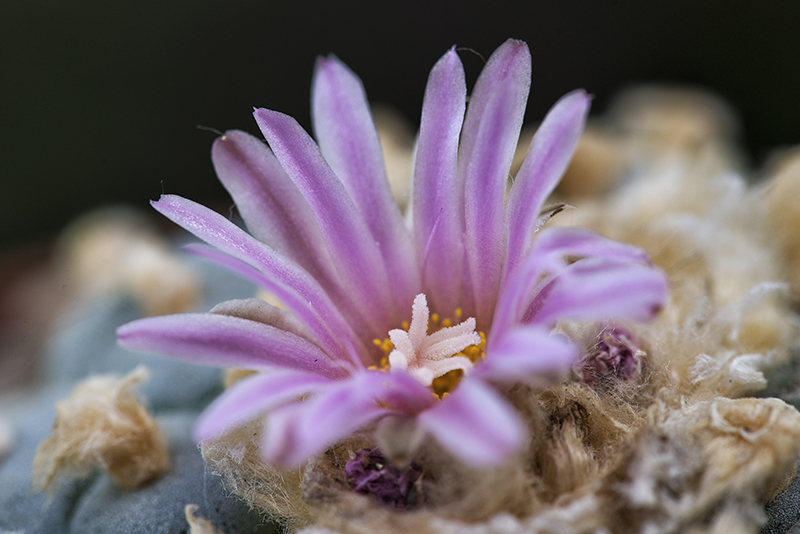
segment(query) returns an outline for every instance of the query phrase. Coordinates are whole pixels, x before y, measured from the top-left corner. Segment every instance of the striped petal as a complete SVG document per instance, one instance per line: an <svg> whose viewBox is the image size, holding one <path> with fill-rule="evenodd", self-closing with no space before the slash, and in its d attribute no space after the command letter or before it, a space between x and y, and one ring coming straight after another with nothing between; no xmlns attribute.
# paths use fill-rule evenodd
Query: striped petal
<svg viewBox="0 0 800 534"><path fill-rule="evenodd" d="M401 319L394 307L386 268L378 247L364 221L341 182L328 165L313 140L293 118L280 113L264 109L257 109L254 114L258 124L279 161L307 201L318 223L345 291L364 312L364 317L378 330L387 330L390 325L398 324Z"/></svg>
<svg viewBox="0 0 800 534"><path fill-rule="evenodd" d="M519 323L530 304L534 287L545 273L559 271L565 266L564 258L569 256L578 257L596 257L615 261L650 264L647 255L641 248L608 239L588 230L575 228L550 228L540 232L524 261L514 273L503 281L498 297L494 318L489 339L490 347L494 340L500 338L503 330Z"/></svg>
<svg viewBox="0 0 800 534"><path fill-rule="evenodd" d="M311 338L330 354L335 354L342 358L347 358L360 367L362 363L368 366L373 364L371 351L364 343L364 339L374 339L377 334L373 334L368 326L361 321L360 315L347 314L349 303L339 303L338 307L333 305L332 301L324 295L320 301L303 300L303 295L295 294L289 289L276 286L276 280L248 264L211 247L199 243L185 246L184 251L221 266L260 287L266 289L276 295L291 311L312 334ZM282 328L294 332L294 328ZM330 319L323 319L326 313Z"/></svg>
<svg viewBox="0 0 800 534"><path fill-rule="evenodd" d="M417 420L438 442L455 456L468 463L480 466L487 466L501 463L512 453L520 448L525 438L523 426L512 407L490 387L481 381L467 378L461 381L454 391L431 409L421 413Z"/></svg>
<svg viewBox="0 0 800 534"><path fill-rule="evenodd" d="M375 400L382 391L384 378L380 372L367 372L356 375L346 381L340 382L328 388L321 394L306 402L288 405L274 410L269 416L262 446L262 453L267 460L289 467L299 465L331 444L347 436L367 424L381 417L395 413L380 406Z"/></svg>
<svg viewBox="0 0 800 534"><path fill-rule="evenodd" d="M267 146L255 137L240 131L229 131L215 141L212 150L212 158L218 177L234 201L250 232L259 240L266 243L297 263L329 289L335 276L330 268L330 258L314 217L303 197Z"/></svg>
<svg viewBox="0 0 800 534"><path fill-rule="evenodd" d="M381 146L362 83L358 77L338 59L332 56L318 59L315 71L312 92L312 116L315 136L325 160L340 179L363 217L375 241L379 243L382 256L392 283L391 285L397 309L406 309L420 289L419 273L410 234L404 223L399 207L389 187Z"/></svg>
<svg viewBox="0 0 800 534"><path fill-rule="evenodd" d="M511 273L526 254L537 226L537 219L544 203L561 179L572 157L585 124L590 105L591 97L582 90L576 90L562 97L550 110L534 136L530 149L518 172L508 197L505 216L509 234L506 272Z"/></svg>
<svg viewBox="0 0 800 534"><path fill-rule="evenodd" d="M258 279L260 285L271 291L308 326L316 340L325 351L343 360L364 353L364 351L350 352L349 347L359 347L359 341L339 311L316 281L300 268L239 228L222 216L201 205L174 195L163 195L160 201L151 203L155 209L174 222L223 252L222 254L206 250L203 254L241 274L247 274Z"/></svg>
<svg viewBox="0 0 800 534"><path fill-rule="evenodd" d="M317 346L298 336L264 324L235 317L212 314L182 314L141 319L122 326L117 330L120 345L125 348L164 355L198 364L225 367L237 367L251 369L266 369L276 367L302 371L330 378L342 378L348 375L338 363L334 361Z"/></svg>
<svg viewBox="0 0 800 534"><path fill-rule="evenodd" d="M199 442L218 437L231 430L276 407L291 401L299 397L319 390L332 383L330 379L312 374L287 371L279 372L260 373L240 380L208 406L196 422L194 430L194 439Z"/></svg>
<svg viewBox="0 0 800 534"><path fill-rule="evenodd" d="M462 64L453 47L434 66L429 76L425 92L414 166L412 217L417 251L422 265L424 289L432 307L449 313L461 305L460 298L464 286L462 202L457 182L457 167L458 145L466 104L466 83Z"/></svg>
<svg viewBox="0 0 800 534"><path fill-rule="evenodd" d="M515 327L504 334L500 340L495 343L485 359L475 369L472 376L496 383L514 383L522 381L551 381L562 376L567 371L578 355L576 347L563 336L552 334L547 330L539 327Z"/></svg>
<svg viewBox="0 0 800 534"><path fill-rule="evenodd" d="M558 320L617 320L650 321L659 313L666 299L668 288L666 277L661 271L644 265L593 259L585 259L576 262L556 275L548 290L546 299L536 306L536 313L526 313L523 321L552 327Z"/></svg>
<svg viewBox="0 0 800 534"><path fill-rule="evenodd" d="M459 175L464 188L465 240L476 309L474 313L479 324L486 325L490 324L501 276L505 247L504 208L506 186L513 157L517 144L529 92L531 71L530 56L527 45L521 41L509 40L495 51L482 71L475 86L466 115L459 152Z"/></svg>

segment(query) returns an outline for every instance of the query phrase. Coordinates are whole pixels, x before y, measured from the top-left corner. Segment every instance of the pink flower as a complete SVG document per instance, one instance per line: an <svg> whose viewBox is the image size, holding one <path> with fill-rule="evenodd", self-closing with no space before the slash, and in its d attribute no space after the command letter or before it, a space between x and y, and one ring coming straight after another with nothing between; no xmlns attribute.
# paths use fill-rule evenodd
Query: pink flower
<svg viewBox="0 0 800 534"><path fill-rule="evenodd" d="M223 265L277 295L288 311L254 300L222 304L219 312L141 319L118 329L121 345L209 365L251 368L262 372L238 382L208 408L196 426L197 440L211 439L263 413L268 418L261 449L266 460L295 466L363 427L378 422L384 436L401 427L405 436L428 434L460 459L478 465L498 463L523 444L523 424L501 393L511 384L562 376L574 363L579 351L568 338L550 333L561 320L651 320L664 303L667 287L663 274L650 266L642 250L581 230L561 227L537 232L539 212L570 160L588 113L590 97L581 90L560 99L543 121L505 202L507 177L520 130L530 84L530 56L526 43L509 40L494 52L477 81L467 110L464 70L453 48L433 66L426 89L414 168L410 229L389 191L378 139L361 81L335 57L318 60L313 83L312 116L317 143L290 116L260 108L254 115L270 147L240 131L229 131L215 142L212 154L217 173L235 201L252 236L208 208L168 194L152 204L160 212L212 246L192 245L190 251Z"/></svg>

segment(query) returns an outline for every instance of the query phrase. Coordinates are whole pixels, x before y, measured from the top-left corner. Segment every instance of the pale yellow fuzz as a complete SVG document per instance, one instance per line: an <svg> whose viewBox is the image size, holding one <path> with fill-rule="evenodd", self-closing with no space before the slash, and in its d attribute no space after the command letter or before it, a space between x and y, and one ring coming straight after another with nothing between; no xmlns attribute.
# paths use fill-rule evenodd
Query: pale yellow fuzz
<svg viewBox="0 0 800 534"><path fill-rule="evenodd" d="M136 385L149 378L149 371L141 365L124 378L111 375L93 376L78 384L68 398L56 403L56 418L51 435L39 445L34 461L32 487L38 490L51 490L59 476L84 476L98 468L105 470L117 485L127 488L136 488L158 477L168 468L170 461L166 443L155 421L135 395Z"/></svg>
<svg viewBox="0 0 800 534"><path fill-rule="evenodd" d="M93 297L122 292L134 298L145 315L151 316L187 312L196 306L201 296L200 282L195 274L186 264L183 258L171 250L168 242L151 228L144 217L134 212L118 208L108 208L92 212L80 218L67 229L61 239L61 260L68 277L68 285L84 296Z"/></svg>
<svg viewBox="0 0 800 534"><path fill-rule="evenodd" d="M792 296L795 302L800 302L800 200L800 149L796 149L783 155L775 164L773 173L763 185L762 211L758 214L763 216L768 224L768 236L780 252L781 265L783 273L790 285Z"/></svg>

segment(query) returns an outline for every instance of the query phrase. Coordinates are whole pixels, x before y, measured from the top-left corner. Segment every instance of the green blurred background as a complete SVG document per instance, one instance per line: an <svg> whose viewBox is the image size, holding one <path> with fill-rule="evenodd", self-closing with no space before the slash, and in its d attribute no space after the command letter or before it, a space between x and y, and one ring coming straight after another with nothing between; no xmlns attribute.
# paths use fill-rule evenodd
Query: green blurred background
<svg viewBox="0 0 800 534"><path fill-rule="evenodd" d="M96 206L117 202L142 207L163 192L182 194L202 202L227 202L213 175L208 153L215 134L196 126L258 132L250 114L253 107L268 107L294 115L308 128L310 79L315 55L334 52L361 76L373 101L391 104L416 125L428 69L453 44L474 49L486 57L509 36L528 41L533 55L533 83L527 121L537 120L561 94L580 86L595 94L595 109L602 111L619 88L641 81L675 81L707 86L728 100L742 116L747 149L754 164L761 162L771 148L800 142L800 2L592 1L529 2L481 1L327 2L174 0L104 1L3 0L0 15L0 250L53 236L74 217ZM474 80L483 62L477 55L461 53L470 79Z"/></svg>

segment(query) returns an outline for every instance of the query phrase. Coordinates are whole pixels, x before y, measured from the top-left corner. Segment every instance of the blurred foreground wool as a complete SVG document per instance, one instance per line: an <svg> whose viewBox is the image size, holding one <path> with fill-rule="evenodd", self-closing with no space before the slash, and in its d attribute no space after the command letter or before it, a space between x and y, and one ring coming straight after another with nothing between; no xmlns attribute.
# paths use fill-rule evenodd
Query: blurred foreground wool
<svg viewBox="0 0 800 534"><path fill-rule="evenodd" d="M780 252L781 265L783 273L790 285L792 299L797 305L800 301L800 200L800 149L796 148L774 158L771 171L762 187L764 197L763 202L763 211L758 215L763 215L769 228L773 243Z"/></svg>
<svg viewBox="0 0 800 534"><path fill-rule="evenodd" d="M39 445L34 462L32 478L34 489L52 491L61 476L83 477L98 468L106 470L117 485L126 488L136 488L158 477L169 467L170 461L165 441L154 419L136 397L135 388L138 383L149 378L149 371L141 365L124 378L108 375L91 377L76 386L69 398L56 403L57 416L51 436Z"/></svg>
<svg viewBox="0 0 800 534"><path fill-rule="evenodd" d="M121 208L105 208L90 213L78 219L64 233L61 240L61 260L75 293L84 298L93 298L123 292L133 297L146 316L162 315L190 311L199 303L200 284L196 276L170 247L168 242L151 227L149 219L137 212Z"/></svg>

